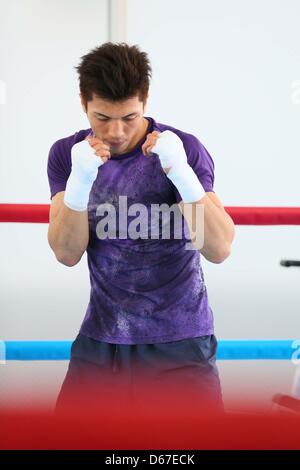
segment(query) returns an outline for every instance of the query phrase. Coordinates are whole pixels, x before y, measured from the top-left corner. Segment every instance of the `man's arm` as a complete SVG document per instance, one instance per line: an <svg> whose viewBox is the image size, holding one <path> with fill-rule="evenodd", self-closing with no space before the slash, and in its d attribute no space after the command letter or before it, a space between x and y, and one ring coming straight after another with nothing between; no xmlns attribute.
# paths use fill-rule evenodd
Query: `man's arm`
<svg viewBox="0 0 300 470"><path fill-rule="evenodd" d="M178 204L186 220L189 228L190 234L197 234L197 231L203 230L202 220L197 220L196 213L197 215L196 208L197 204L203 205L204 213L204 243L202 247L198 247L195 242L195 248L209 261L216 263L221 263L230 255L231 247L235 234L235 228L234 223L231 218L225 210L219 198L212 192L206 192L204 197L196 202L187 204L182 201ZM185 210L186 205L192 206L191 210ZM199 235L196 240L203 238Z"/></svg>
<svg viewBox="0 0 300 470"><path fill-rule="evenodd" d="M71 150L71 157L72 161L71 172L66 184L66 189L55 194L52 200L50 211L50 223L48 233L48 238L49 244L55 254L58 261L67 266L73 266L79 262L88 245L89 237L88 210L87 210L90 191L97 176L99 167L107 162L110 157L109 147L100 140L89 136L86 139L74 145Z"/></svg>
<svg viewBox="0 0 300 470"><path fill-rule="evenodd" d="M234 224L232 220L225 210L219 198L212 192L206 192L193 169L189 164L183 143L179 137L171 131L167 130L160 133L157 131L150 133L142 147L144 155L151 155L151 152L157 153L164 172L178 190L182 199L179 206L187 222L191 237L192 243L194 239L193 234L196 233L196 239L195 248L199 250L204 256L208 260L215 263L221 263L229 256L232 242L234 237ZM197 217L198 209L204 209L204 217Z"/></svg>
<svg viewBox="0 0 300 470"><path fill-rule="evenodd" d="M89 238L88 215L87 210L83 211L76 211L71 209L64 204L64 197L65 191L60 191L52 199L49 218L48 239L49 244L59 262L67 266L73 266L79 262L88 245Z"/></svg>

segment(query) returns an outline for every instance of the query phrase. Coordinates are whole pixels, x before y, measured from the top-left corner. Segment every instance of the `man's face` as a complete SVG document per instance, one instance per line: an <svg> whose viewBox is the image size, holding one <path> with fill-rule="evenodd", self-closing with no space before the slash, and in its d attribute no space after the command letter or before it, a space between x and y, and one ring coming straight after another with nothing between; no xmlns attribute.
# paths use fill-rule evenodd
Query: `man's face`
<svg viewBox="0 0 300 470"><path fill-rule="evenodd" d="M109 145L111 154L121 154L130 151L139 141L145 133L147 122L143 116L145 109L144 103L140 101L138 96L133 97L121 102L113 102L102 99L93 95L93 100L87 103L87 110L81 98L83 108L86 113L91 126L97 138L101 139L105 144Z"/></svg>

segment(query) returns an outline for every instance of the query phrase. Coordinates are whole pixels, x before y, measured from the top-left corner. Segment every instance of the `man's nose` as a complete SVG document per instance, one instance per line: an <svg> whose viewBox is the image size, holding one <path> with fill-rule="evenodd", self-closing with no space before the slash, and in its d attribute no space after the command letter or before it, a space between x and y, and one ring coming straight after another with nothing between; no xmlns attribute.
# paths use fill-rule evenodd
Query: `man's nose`
<svg viewBox="0 0 300 470"><path fill-rule="evenodd" d="M110 137L117 139L115 138L122 137L123 135L123 124L121 120L117 120L117 119L115 120L111 120L111 122L109 124L109 133Z"/></svg>

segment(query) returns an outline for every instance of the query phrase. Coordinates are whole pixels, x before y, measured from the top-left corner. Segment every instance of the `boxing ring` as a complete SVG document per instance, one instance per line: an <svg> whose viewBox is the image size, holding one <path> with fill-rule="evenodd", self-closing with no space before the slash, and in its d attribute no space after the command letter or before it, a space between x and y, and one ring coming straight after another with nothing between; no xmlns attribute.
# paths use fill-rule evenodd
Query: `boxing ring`
<svg viewBox="0 0 300 470"><path fill-rule="evenodd" d="M286 340L275 339L257 340L225 340L219 339L217 356L217 360L291 360L300 342L295 338ZM1 358L7 360L21 361L50 360L69 360L72 341L54 341L1 341ZM262 225L266 226L275 225L300 225L300 208L296 207L226 207L225 209L232 218L236 225ZM49 212L50 206L46 204L0 204L0 222L13 223L49 223ZM282 260L280 264L285 266L298 265L297 261Z"/></svg>
<svg viewBox="0 0 300 470"><path fill-rule="evenodd" d="M33 413L27 415L9 412L0 412L4 431L1 436L0 448L8 449L132 449L133 444L135 449L156 449L166 448L179 449L185 448L196 449L270 449L277 448L278 444L285 449L299 449L299 422L293 417L288 417L276 412L276 422L272 413L266 417L258 414L256 416L232 414L219 418L196 416L194 408L191 416L179 415L176 409L176 427L168 414L168 420L164 421L161 415L157 412L154 420L146 414L133 416L126 413L112 417L110 410L104 409L99 419L105 432L99 433L99 426L94 418L90 421L81 421L84 432L78 433L78 422L70 414L66 420L55 420L46 416ZM258 360L292 361L300 347L300 340L296 338L284 339L218 340L217 359L221 361L254 361ZM69 361L72 341L58 341L54 338L50 341L0 341L0 363L7 361ZM236 225L300 225L300 208L276 207L224 207ZM49 223L49 204L0 204L0 222L11 223ZM298 359L291 395L300 398L300 368ZM287 267L300 265L298 260L281 260L280 265ZM276 406L284 404L274 400Z"/></svg>

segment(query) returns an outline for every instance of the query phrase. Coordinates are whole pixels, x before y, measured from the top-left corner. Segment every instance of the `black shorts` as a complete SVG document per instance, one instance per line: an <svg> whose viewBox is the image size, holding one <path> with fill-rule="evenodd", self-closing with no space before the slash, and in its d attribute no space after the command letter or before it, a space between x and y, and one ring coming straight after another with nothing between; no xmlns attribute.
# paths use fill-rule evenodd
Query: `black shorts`
<svg viewBox="0 0 300 470"><path fill-rule="evenodd" d="M113 344L92 339L79 333L72 344L70 360L67 373L57 399L55 411L62 411L71 406L85 407L104 406L105 399L108 395L110 400L114 398L120 405L128 402L145 403L145 390L152 395L155 391L168 400L177 396L186 403L191 403L195 406L200 406L207 403L219 412L223 410L222 394L216 360L217 341L215 335L210 335L163 343L125 345L127 344Z"/></svg>

